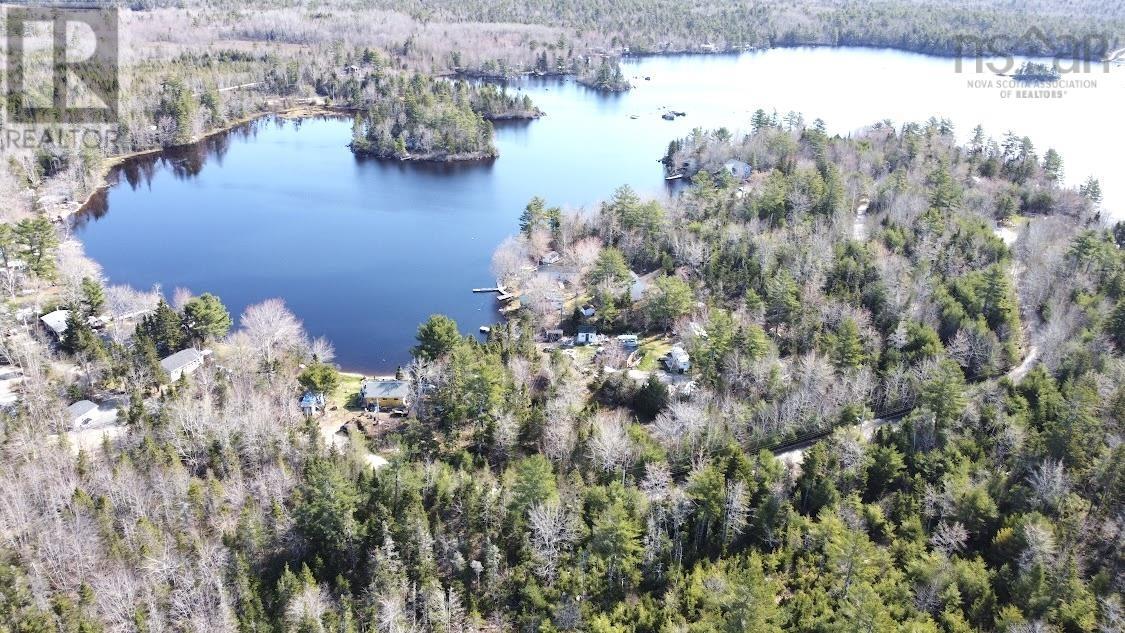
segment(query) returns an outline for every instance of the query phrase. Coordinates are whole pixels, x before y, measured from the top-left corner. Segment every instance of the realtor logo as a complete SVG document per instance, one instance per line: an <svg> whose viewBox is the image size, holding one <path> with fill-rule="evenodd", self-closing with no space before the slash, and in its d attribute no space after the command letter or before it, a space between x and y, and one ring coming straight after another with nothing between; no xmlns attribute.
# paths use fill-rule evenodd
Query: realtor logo
<svg viewBox="0 0 1125 633"><path fill-rule="evenodd" d="M120 83L118 73L119 60L118 39L119 16L116 9L74 3L54 6L9 6L4 9L5 32L7 45L6 66L6 119L8 123L27 124L58 123L112 123L118 120Z"/></svg>
<svg viewBox="0 0 1125 633"><path fill-rule="evenodd" d="M1111 60L1119 51L1111 52L1114 45L1106 34L1088 33L1080 35L1062 34L1051 36L1034 26L1018 37L1013 37L1001 34L985 37L967 35L956 37L957 49L955 60L956 72L963 73L963 60L975 58L974 72L981 73L987 70L994 73L1005 74L1019 67L1020 63L1015 53L1028 56L1052 58L1052 68L1062 73L1089 73L1094 71L1096 65L1102 66L1102 72L1108 72Z"/></svg>

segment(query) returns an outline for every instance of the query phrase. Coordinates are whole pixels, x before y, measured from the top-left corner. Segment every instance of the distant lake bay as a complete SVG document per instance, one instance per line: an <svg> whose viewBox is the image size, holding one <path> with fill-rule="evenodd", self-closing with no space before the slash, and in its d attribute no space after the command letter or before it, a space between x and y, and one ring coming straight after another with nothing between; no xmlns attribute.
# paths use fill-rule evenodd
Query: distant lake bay
<svg viewBox="0 0 1125 633"><path fill-rule="evenodd" d="M636 88L622 95L602 95L571 82L524 80L509 87L527 92L548 115L538 121L496 124L498 160L456 165L407 164L355 158L348 149L352 121L333 117L288 121L269 117L190 147L131 161L119 170L104 200L76 220L75 230L90 256L102 265L110 282L146 288L159 283L168 295L176 286L219 295L236 318L247 305L281 296L312 335L330 338L342 368L368 373L389 371L407 362L417 325L433 312L454 317L466 333L497 319L493 295L473 295L470 289L493 284L489 261L496 244L517 230L517 217L535 194L564 207L592 206L623 183L652 196L667 192L658 160L672 139L686 136L694 127L746 130L753 110L797 111L826 121L831 132L845 134L887 118L897 124L938 116L952 120L962 141L979 122L996 139L1009 130L1031 137L1041 155L1051 146L1063 154L1067 180L1076 183L1091 175L1100 176L1108 213L1125 216L1125 185L1110 179L1121 131L1120 104L1125 102L1124 70L1083 75L1097 86L1070 90L1058 98L1033 99L1002 96L997 88L970 86L971 79L999 79L990 74L974 74L972 62L959 75L952 60L886 50L806 48L717 56L650 57L626 60L624 69ZM688 113L672 122L659 118L666 107Z"/></svg>

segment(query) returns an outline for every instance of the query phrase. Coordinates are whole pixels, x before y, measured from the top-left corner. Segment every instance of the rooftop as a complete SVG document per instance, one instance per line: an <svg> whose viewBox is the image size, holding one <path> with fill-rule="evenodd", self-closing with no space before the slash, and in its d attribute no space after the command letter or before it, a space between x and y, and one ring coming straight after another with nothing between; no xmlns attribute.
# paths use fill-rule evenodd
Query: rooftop
<svg viewBox="0 0 1125 633"><path fill-rule="evenodd" d="M363 398L406 398L410 393L410 385L408 381L402 380L391 380L367 379L362 382L360 391Z"/></svg>
<svg viewBox="0 0 1125 633"><path fill-rule="evenodd" d="M60 309L44 315L40 319L44 324L58 335L62 335L66 330L69 317L71 311L64 309Z"/></svg>
<svg viewBox="0 0 1125 633"><path fill-rule="evenodd" d="M194 362L201 360L206 357L207 353L193 348L189 348L175 353L159 361L163 370L169 372L185 367Z"/></svg>
<svg viewBox="0 0 1125 633"><path fill-rule="evenodd" d="M75 419L81 418L89 416L89 414L98 409L98 405L92 401L86 400L80 400L68 406L67 410L70 416Z"/></svg>

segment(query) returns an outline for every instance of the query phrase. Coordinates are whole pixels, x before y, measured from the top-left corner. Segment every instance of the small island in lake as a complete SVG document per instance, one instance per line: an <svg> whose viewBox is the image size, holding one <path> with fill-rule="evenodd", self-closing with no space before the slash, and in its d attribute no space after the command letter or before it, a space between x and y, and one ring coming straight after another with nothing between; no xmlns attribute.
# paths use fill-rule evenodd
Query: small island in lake
<svg viewBox="0 0 1125 633"><path fill-rule="evenodd" d="M1034 62L1026 62L1010 76L1018 82L1027 83L1048 83L1060 80L1061 75L1059 71L1056 67Z"/></svg>
<svg viewBox="0 0 1125 633"><path fill-rule="evenodd" d="M503 89L490 84L474 87L463 81L447 81L416 74L409 78L401 76L382 76L383 84L376 86L377 96L355 115L351 150L358 155L404 160L449 162L488 159L498 155L493 139L492 120L527 119L540 117L542 113L527 96L514 96Z"/></svg>
<svg viewBox="0 0 1125 633"><path fill-rule="evenodd" d="M624 92L629 90L632 86L625 78L618 61L604 57L596 67L588 63L585 68L579 70L577 74L578 83L593 89L606 92Z"/></svg>

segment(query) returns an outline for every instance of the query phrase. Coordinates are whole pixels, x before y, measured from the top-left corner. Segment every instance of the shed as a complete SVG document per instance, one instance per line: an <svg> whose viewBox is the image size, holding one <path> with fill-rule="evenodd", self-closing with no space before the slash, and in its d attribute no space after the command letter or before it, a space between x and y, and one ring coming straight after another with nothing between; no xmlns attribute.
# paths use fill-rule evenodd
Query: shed
<svg viewBox="0 0 1125 633"><path fill-rule="evenodd" d="M575 343L579 345L592 344L597 344L599 341L599 336L595 327L591 326L580 326L578 330Z"/></svg>
<svg viewBox="0 0 1125 633"><path fill-rule="evenodd" d="M617 337L617 339L623 348L627 350L636 350L639 346L639 337L635 334L625 334Z"/></svg>
<svg viewBox="0 0 1125 633"><path fill-rule="evenodd" d="M44 315L39 319L44 325L57 339L61 340L67 330L70 310L60 309Z"/></svg>
<svg viewBox="0 0 1125 633"><path fill-rule="evenodd" d="M171 382L175 382L185 375L189 375L202 366L206 358L210 354L210 350L200 350L189 348L175 353L161 360L160 364L162 368L168 375Z"/></svg>
<svg viewBox="0 0 1125 633"><path fill-rule="evenodd" d="M562 258L560 254L556 251L552 250L549 251L540 258L539 263L542 265L550 265L557 264Z"/></svg>
<svg viewBox="0 0 1125 633"><path fill-rule="evenodd" d="M407 380L385 379L366 379L361 383L360 396L361 402L365 407L376 406L381 409L390 408L404 407L409 405L411 393L410 384Z"/></svg>

